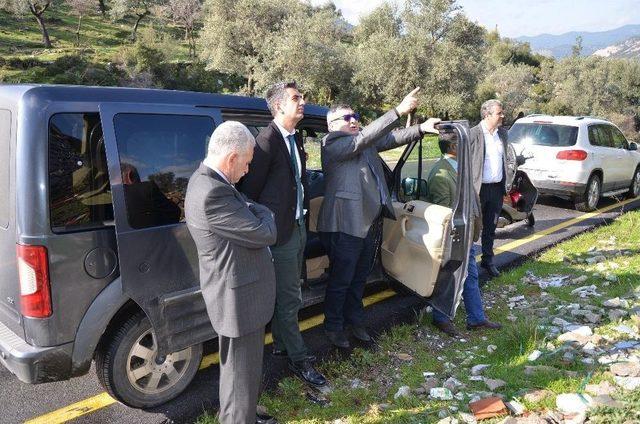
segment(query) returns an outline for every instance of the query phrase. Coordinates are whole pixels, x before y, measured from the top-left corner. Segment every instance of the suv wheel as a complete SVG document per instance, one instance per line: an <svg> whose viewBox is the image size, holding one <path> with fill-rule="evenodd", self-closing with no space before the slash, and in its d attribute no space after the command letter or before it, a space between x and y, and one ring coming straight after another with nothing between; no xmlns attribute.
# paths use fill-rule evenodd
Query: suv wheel
<svg viewBox="0 0 640 424"><path fill-rule="evenodd" d="M630 198L634 198L639 196L640 194L640 167L638 167L635 171L633 176L629 190L627 193L627 197Z"/></svg>
<svg viewBox="0 0 640 424"><path fill-rule="evenodd" d="M586 186L585 192L583 195L576 197L574 202L576 210L587 212L595 210L599 201L601 194L601 181L599 176L594 174L589 179Z"/></svg>
<svg viewBox="0 0 640 424"><path fill-rule="evenodd" d="M202 345L198 344L166 356L164 360L158 361L155 336L149 320L142 311L127 320L96 353L96 372L101 383L110 395L121 402L131 407L142 408L157 406L178 396L189 384L198 370L202 357Z"/></svg>

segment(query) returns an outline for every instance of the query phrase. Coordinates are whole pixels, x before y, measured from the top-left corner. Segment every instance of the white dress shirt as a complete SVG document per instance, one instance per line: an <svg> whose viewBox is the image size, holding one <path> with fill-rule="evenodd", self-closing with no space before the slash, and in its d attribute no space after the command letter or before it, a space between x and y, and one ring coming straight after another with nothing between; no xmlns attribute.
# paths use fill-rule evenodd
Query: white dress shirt
<svg viewBox="0 0 640 424"><path fill-rule="evenodd" d="M482 178L482 183L484 184L501 182L503 178L503 161L504 149L503 144L499 137L497 128L492 135L487 128L485 122L481 121L482 132L483 131L485 151Z"/></svg>
<svg viewBox="0 0 640 424"><path fill-rule="evenodd" d="M293 135L295 138L295 132L290 132L280 125L274 120L274 122L281 133L286 147L290 155L292 154L290 148L288 137L289 135ZM299 172L302 172L301 161L297 149L294 149L294 153L297 163ZM299 219L303 217L304 212L297 204L296 213L296 219ZM304 188L302 188L302 198L304 198Z"/></svg>

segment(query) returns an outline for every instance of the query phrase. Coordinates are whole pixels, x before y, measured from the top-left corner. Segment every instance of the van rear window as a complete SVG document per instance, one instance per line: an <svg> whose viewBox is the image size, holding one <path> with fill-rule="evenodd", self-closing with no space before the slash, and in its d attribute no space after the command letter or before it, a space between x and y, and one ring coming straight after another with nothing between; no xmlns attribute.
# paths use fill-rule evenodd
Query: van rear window
<svg viewBox="0 0 640 424"><path fill-rule="evenodd" d="M516 123L510 129L508 135L508 139L511 143L547 146L557 146L562 147L575 145L577 139L578 127L544 123Z"/></svg>
<svg viewBox="0 0 640 424"><path fill-rule="evenodd" d="M112 224L113 220L113 211L105 148L99 113L60 113L52 116L49 123L48 164L49 170L50 216L53 231L60 232L94 228Z"/></svg>
<svg viewBox="0 0 640 424"><path fill-rule="evenodd" d="M11 112L8 110L0 109L0 158L4 158L3 165L0 165L0 199L4 199L0 204L0 227L7 228L9 220L9 174L10 160L9 162L10 152L11 122Z"/></svg>
<svg viewBox="0 0 640 424"><path fill-rule="evenodd" d="M125 204L129 225L134 229L173 224L184 221L184 201L189 178L205 157L207 145L214 128L214 121L209 116L120 113L114 116L114 124L116 140L121 167Z"/></svg>

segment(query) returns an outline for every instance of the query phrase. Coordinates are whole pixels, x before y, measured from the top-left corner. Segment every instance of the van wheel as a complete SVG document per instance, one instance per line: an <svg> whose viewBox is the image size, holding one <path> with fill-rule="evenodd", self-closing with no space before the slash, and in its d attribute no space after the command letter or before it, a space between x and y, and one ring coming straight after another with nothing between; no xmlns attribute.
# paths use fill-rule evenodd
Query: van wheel
<svg viewBox="0 0 640 424"><path fill-rule="evenodd" d="M532 211L527 215L526 222L529 227L534 227L535 225L535 217Z"/></svg>
<svg viewBox="0 0 640 424"><path fill-rule="evenodd" d="M601 194L601 181L599 176L594 174L589 179L586 186L585 193L582 195L578 196L574 199L574 203L576 210L585 212L589 212L595 210L599 201Z"/></svg>
<svg viewBox="0 0 640 424"><path fill-rule="evenodd" d="M636 168L636 169L632 178L631 184L628 192L627 193L627 198L634 198L640 196L640 167Z"/></svg>
<svg viewBox="0 0 640 424"><path fill-rule="evenodd" d="M191 382L199 368L203 353L202 345L198 344L166 356L162 362L158 363L156 339L149 320L142 311L127 320L96 353L96 370L98 378L105 389L112 397L129 406L139 408L147 408L157 406L178 396Z"/></svg>

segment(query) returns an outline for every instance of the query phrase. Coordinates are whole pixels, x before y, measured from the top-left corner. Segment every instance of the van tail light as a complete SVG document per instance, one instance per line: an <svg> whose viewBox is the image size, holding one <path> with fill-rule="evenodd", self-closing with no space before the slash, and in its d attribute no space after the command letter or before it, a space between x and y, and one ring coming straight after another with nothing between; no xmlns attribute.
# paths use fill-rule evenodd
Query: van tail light
<svg viewBox="0 0 640 424"><path fill-rule="evenodd" d="M582 150L564 150L559 152L558 152L556 156L556 159L581 161L586 159L588 155L586 151Z"/></svg>
<svg viewBox="0 0 640 424"><path fill-rule="evenodd" d="M51 316L52 312L50 287L48 267L48 255L46 247L42 246L26 245L17 244L17 257L19 276L21 307L22 316L36 318L45 318Z"/></svg>

